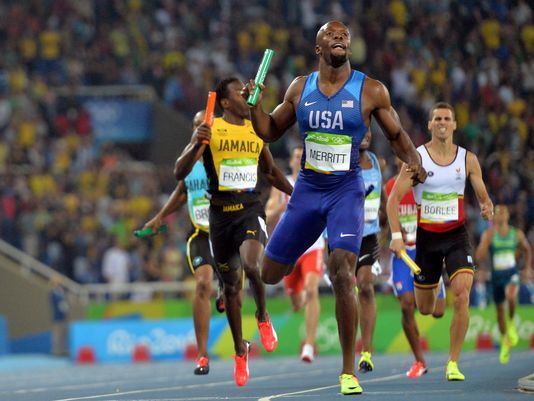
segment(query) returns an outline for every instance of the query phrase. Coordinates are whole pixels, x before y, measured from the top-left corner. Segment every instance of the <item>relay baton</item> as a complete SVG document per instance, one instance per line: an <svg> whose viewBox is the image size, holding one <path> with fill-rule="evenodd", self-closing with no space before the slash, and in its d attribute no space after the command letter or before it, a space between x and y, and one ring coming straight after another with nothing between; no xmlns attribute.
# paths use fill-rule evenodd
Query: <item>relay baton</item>
<svg viewBox="0 0 534 401"><path fill-rule="evenodd" d="M144 238L155 234L154 230L150 227L146 227L148 228L139 229L134 231L134 236L138 237L139 238ZM158 230L159 233L167 232L168 227L165 223L161 225L160 226Z"/></svg>
<svg viewBox="0 0 534 401"><path fill-rule="evenodd" d="M214 120L213 119L214 111L216 100L216 92L212 91L209 91L208 94L207 103L205 111L205 122L210 128ZM202 143L205 144L209 144L209 141L203 139Z"/></svg>
<svg viewBox="0 0 534 401"><path fill-rule="evenodd" d="M419 275L421 273L421 269L406 252L403 248L399 253L399 255L402 259L405 262L415 275Z"/></svg>
<svg viewBox="0 0 534 401"><path fill-rule="evenodd" d="M250 106L255 106L257 102L261 90L260 88L260 84L263 84L272 59L275 52L271 49L266 49L261 62L255 78L255 88L253 92L249 96L246 103Z"/></svg>

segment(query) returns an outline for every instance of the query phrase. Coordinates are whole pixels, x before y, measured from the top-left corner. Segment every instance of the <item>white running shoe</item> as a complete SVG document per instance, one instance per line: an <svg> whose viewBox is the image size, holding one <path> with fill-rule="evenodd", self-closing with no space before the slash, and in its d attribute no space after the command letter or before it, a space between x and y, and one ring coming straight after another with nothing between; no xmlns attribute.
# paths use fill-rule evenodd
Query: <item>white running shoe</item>
<svg viewBox="0 0 534 401"><path fill-rule="evenodd" d="M313 362L314 356L314 349L313 345L309 344L304 344L302 349L301 356L301 360L304 362L309 363Z"/></svg>

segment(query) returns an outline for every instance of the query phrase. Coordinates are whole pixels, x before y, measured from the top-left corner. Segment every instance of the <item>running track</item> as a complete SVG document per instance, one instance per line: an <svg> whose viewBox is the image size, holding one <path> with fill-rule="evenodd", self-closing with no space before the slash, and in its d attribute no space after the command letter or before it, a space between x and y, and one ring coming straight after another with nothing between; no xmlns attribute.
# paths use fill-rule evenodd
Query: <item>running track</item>
<svg viewBox="0 0 534 401"><path fill-rule="evenodd" d="M517 380L534 372L534 350L512 352L510 364L504 366L499 364L497 352L472 352L463 354L460 366L466 377L466 382L446 382L444 376L445 354L431 353L425 355L430 369L428 374L417 380L407 379L404 374L412 360L408 354L378 355L374 357L375 372L359 375L365 393L360 396L344 396L340 394L337 379L341 358L329 356L319 357L311 364L304 364L296 358L283 357L251 359L249 364L251 375L247 386L238 389L233 380L233 360L211 361L211 373L206 376L193 376L191 362L120 364L75 365L64 360L50 359L42 361L18 360L14 357L0 358L0 401L73 401L82 400L109 401L113 400L130 401L180 401L243 400L266 401L274 400L303 401L316 401L346 399L354 397L387 401L394 400L456 401L533 400L533 395L517 391Z"/></svg>

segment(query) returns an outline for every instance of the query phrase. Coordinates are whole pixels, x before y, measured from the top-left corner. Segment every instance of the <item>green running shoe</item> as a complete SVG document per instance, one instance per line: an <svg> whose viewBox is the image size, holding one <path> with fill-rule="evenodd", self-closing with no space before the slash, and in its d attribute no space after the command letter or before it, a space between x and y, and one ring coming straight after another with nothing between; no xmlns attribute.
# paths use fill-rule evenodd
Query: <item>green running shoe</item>
<svg viewBox="0 0 534 401"><path fill-rule="evenodd" d="M345 395L357 394L361 394L363 391L356 376L351 374L341 374L339 377L341 388L341 393Z"/></svg>
<svg viewBox="0 0 534 401"><path fill-rule="evenodd" d="M510 344L511 347L516 346L519 340L517 332L514 324L513 321L509 321L507 325L507 334Z"/></svg>
<svg viewBox="0 0 534 401"><path fill-rule="evenodd" d="M446 377L447 381L464 381L466 377L462 374L458 368L457 363L456 361L449 361L447 365L446 372Z"/></svg>
<svg viewBox="0 0 534 401"><path fill-rule="evenodd" d="M510 353L509 355L510 347L510 342L507 335L506 337L506 335L502 337L501 341L499 358L499 362L502 364L507 364L509 361Z"/></svg>
<svg viewBox="0 0 534 401"><path fill-rule="evenodd" d="M361 352L361 357L358 363L358 370L362 372L363 373L365 373L373 371L374 367L374 365L371 359L371 353L369 352Z"/></svg>

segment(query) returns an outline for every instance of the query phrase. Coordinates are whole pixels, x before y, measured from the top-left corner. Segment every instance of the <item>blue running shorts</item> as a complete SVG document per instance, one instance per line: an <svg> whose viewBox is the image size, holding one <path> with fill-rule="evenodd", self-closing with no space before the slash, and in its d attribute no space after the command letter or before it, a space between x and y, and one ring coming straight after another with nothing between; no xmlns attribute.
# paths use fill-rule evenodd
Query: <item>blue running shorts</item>
<svg viewBox="0 0 534 401"><path fill-rule="evenodd" d="M327 175L308 170L302 170L298 177L286 211L277 225L267 246L265 253L270 259L283 264L294 264L297 260L316 240L326 227L327 231L330 251L338 248L359 254L363 231L364 217L364 202L365 188L360 171L352 171L344 175Z"/></svg>
<svg viewBox="0 0 534 401"><path fill-rule="evenodd" d="M393 254L391 255L391 280L390 284L392 285L395 296L398 297L407 292L414 292L414 278L413 273L411 270L402 259ZM438 299L445 299L445 286L441 280ZM406 250L407 253L414 261L416 257L416 248L411 249L407 247Z"/></svg>

